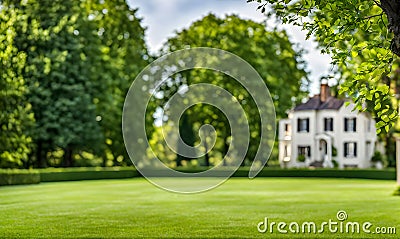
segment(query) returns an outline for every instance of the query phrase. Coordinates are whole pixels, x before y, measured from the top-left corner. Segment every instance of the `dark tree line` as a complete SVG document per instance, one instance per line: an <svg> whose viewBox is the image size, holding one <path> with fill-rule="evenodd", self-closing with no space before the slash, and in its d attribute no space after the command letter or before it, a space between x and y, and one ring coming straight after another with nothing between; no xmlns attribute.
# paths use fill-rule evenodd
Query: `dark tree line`
<svg viewBox="0 0 400 239"><path fill-rule="evenodd" d="M88 152L103 160L102 165L121 165L129 162L123 146L123 140L120 132L121 112L124 96L135 76L147 63L148 55L144 39L144 29L141 25L141 20L136 15L136 10L130 8L124 0L86 1L61 1L31 0L27 1L5 0L1 2L0 19L0 33L3 40L0 42L1 56L1 86L0 90L1 104L0 167L18 167L75 166L82 153Z"/></svg>

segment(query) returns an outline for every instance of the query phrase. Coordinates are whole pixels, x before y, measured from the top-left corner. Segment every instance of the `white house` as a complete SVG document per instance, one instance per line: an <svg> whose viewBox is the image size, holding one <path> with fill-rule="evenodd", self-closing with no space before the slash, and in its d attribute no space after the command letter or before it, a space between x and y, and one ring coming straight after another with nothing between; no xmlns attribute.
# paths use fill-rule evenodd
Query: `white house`
<svg viewBox="0 0 400 239"><path fill-rule="evenodd" d="M331 96L328 84L322 83L320 94L310 98L307 102L297 106L289 112L287 119L280 120L279 125L279 160L282 167L306 167L310 166L319 167L332 167L336 164L341 168L353 167L362 168L372 167L371 160L374 151L377 138L374 120L369 113L353 111L354 107L353 103L345 107L345 101Z"/></svg>

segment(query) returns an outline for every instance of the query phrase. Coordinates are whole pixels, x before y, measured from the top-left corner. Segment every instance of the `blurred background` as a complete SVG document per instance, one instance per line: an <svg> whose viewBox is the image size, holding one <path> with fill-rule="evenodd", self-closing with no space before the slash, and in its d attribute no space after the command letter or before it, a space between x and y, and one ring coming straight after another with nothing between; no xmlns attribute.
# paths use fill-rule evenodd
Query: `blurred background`
<svg viewBox="0 0 400 239"><path fill-rule="evenodd" d="M0 25L1 74L0 103L1 110L0 153L0 168L27 168L105 166L129 166L131 162L125 150L121 129L122 109L126 93L138 73L147 65L161 55L181 49L204 46L219 48L234 53L246 60L259 72L269 89L275 105L278 120L286 117L286 112L311 95L318 93L321 79L328 79L334 95L337 96L337 85L341 80L341 70L330 65L330 55L321 55L316 42L305 40L306 34L297 27L282 24L257 9L258 4L231 0L185 1L181 0L165 1L149 0L127 1L123 0L79 1L15 1L7 0L1 2ZM217 130L217 142L213 151L198 159L181 158L163 146L160 124L168 119L162 119L162 107L174 93L189 85L204 82L214 82L229 90L239 99L250 120L251 145L243 166L250 165L259 144L260 122L252 100L247 92L230 78L211 71L191 70L171 77L170 81L161 87L150 103L146 117L148 139L163 161L171 167L185 166L189 167L212 166L219 162L228 150L230 139L230 128L222 113L211 106L197 105L186 111L180 122L181 136L188 145L194 145L199 141L198 130L202 124L212 124ZM393 136L389 133L380 136L385 155L386 166L393 167L395 162ZM277 165L277 149L276 144L268 165Z"/></svg>

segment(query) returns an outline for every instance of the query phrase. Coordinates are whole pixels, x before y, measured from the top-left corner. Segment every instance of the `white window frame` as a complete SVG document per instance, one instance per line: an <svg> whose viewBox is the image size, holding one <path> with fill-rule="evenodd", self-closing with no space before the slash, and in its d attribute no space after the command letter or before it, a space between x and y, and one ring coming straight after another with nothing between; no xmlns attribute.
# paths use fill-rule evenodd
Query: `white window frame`
<svg viewBox="0 0 400 239"><path fill-rule="evenodd" d="M345 120L345 130L343 131L348 132L356 132L357 130L357 118L355 117L346 117Z"/></svg>
<svg viewBox="0 0 400 239"><path fill-rule="evenodd" d="M345 142L344 145L344 157L347 158L353 158L357 157L357 142Z"/></svg>

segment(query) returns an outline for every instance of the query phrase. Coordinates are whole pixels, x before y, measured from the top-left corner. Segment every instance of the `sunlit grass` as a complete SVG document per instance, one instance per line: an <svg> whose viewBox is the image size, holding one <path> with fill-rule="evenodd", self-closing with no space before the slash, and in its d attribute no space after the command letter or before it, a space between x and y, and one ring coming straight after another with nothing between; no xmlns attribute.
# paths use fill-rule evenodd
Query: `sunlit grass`
<svg viewBox="0 0 400 239"><path fill-rule="evenodd" d="M282 235L277 232L261 234L257 230L257 224L266 217L271 221L297 222L312 221L319 223L331 219L336 220L336 213L340 210L345 210L349 216L348 220L361 222L368 221L377 226L395 226L400 231L400 197L391 196L396 186L394 181L331 179L275 178L258 178L253 180L233 178L218 188L204 193L189 195L170 193L155 187L143 179L83 181L77 182L43 183L38 185L0 187L0 237L25 237L74 238L80 237L97 238L111 237L128 238L148 237L153 238L165 237L174 238L180 237L191 238L267 238L286 237L321 238L356 237L361 238L377 236L372 234L335 234L328 232L321 234Z"/></svg>

